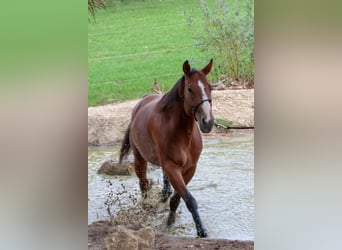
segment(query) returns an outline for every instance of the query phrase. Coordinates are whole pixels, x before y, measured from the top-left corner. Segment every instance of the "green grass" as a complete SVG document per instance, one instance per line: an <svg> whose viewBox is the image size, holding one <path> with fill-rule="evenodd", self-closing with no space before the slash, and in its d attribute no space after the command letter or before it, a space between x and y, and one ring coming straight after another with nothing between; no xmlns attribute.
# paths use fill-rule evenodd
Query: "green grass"
<svg viewBox="0 0 342 250"><path fill-rule="evenodd" d="M150 93L154 78L163 86L165 91L169 90L182 75L182 64L187 59L193 67L200 68L206 65L212 56L197 49L186 21L186 16L191 16L194 20L194 29L203 29L201 9L199 1L156 1L145 1L129 1L128 3L104 10L100 10L95 13L97 22L88 23L88 105L93 106L130 99L140 98L145 94Z"/></svg>

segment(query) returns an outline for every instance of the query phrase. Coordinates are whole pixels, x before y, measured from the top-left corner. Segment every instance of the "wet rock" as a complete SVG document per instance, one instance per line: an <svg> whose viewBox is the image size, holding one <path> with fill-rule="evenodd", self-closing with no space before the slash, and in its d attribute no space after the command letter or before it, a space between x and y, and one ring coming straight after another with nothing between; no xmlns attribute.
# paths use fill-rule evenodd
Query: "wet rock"
<svg viewBox="0 0 342 250"><path fill-rule="evenodd" d="M98 174L118 175L132 175L132 174L134 171L132 164L128 163L123 163L119 164L119 163L112 160L108 160L102 164L98 171Z"/></svg>
<svg viewBox="0 0 342 250"><path fill-rule="evenodd" d="M116 231L112 233L105 238L103 242L103 249L114 250L128 249L137 250L145 250L152 249L154 242L155 238L155 234L152 228L148 227L142 228L137 231L132 230L126 228L122 226L117 226Z"/></svg>

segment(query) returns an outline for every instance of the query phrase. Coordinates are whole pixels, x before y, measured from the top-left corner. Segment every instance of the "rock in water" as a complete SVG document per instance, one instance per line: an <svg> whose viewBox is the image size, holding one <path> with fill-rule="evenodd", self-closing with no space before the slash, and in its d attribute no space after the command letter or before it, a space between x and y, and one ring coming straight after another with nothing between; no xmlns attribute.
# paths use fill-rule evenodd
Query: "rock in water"
<svg viewBox="0 0 342 250"><path fill-rule="evenodd" d="M104 162L100 168L99 167L98 174L118 175L131 175L133 171L134 172L133 168L130 163L124 163L120 164L117 162L112 161L114 160L109 160L105 162Z"/></svg>

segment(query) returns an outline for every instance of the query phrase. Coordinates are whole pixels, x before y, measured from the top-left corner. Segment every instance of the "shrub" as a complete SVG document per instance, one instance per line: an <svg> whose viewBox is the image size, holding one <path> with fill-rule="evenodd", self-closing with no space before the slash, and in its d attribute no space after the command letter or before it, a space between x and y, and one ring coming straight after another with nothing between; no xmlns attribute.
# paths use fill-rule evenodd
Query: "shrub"
<svg viewBox="0 0 342 250"><path fill-rule="evenodd" d="M104 0L88 0L88 14L91 14L94 19L95 19L95 9L98 9L105 8L106 5L106 1ZM89 18L88 19L89 21Z"/></svg>
<svg viewBox="0 0 342 250"><path fill-rule="evenodd" d="M201 0L201 9L204 19L204 32L202 31L191 29L193 33L193 37L196 45L203 51L211 55L215 60L215 69L212 74L217 78L222 74L226 74L231 81L246 81L252 83L254 82L254 0L231 1L216 0L213 8L208 7L207 1ZM188 18L189 27L193 26L192 17Z"/></svg>

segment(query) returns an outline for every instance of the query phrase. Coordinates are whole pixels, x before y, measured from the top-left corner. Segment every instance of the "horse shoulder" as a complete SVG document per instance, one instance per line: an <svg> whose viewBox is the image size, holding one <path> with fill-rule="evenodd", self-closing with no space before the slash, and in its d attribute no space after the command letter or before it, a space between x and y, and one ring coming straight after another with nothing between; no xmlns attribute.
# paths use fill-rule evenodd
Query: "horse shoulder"
<svg viewBox="0 0 342 250"><path fill-rule="evenodd" d="M192 134L191 139L189 142L189 156L190 160L193 165L196 165L202 151L202 139L201 134L197 126L196 126Z"/></svg>

